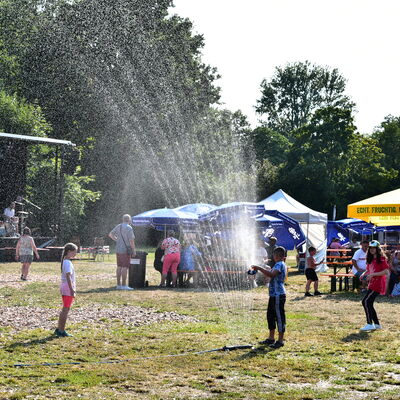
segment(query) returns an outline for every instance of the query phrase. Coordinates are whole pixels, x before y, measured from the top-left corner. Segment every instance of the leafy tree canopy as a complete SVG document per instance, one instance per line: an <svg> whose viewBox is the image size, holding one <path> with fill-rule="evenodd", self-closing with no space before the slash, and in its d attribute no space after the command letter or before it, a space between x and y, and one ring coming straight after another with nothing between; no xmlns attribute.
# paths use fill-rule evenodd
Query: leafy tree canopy
<svg viewBox="0 0 400 400"><path fill-rule="evenodd" d="M282 170L283 180L283 186L300 201L318 210L329 211L335 203L343 213L348 203L354 200L353 196L357 192L358 199L383 191L388 187L388 183L395 172L384 168L380 163L383 155L375 140L367 138L357 133L350 110L332 107L316 110L309 123L296 132L294 142L288 155L288 162Z"/></svg>
<svg viewBox="0 0 400 400"><path fill-rule="evenodd" d="M372 136L376 141L382 151L384 156L381 162L387 169L399 170L400 162L400 117L387 116L378 130L374 132ZM393 189L400 187L400 174L396 174L398 175L393 179L392 184Z"/></svg>
<svg viewBox="0 0 400 400"><path fill-rule="evenodd" d="M262 160L266 159L270 161L273 165L279 165L285 163L287 154L289 152L291 144L287 137L282 134L275 131L269 128L265 127L257 127L251 134L256 155L257 160Z"/></svg>
<svg viewBox="0 0 400 400"><path fill-rule="evenodd" d="M266 126L290 137L290 132L309 122L314 112L318 109L329 107L343 108L351 110L355 105L345 93L346 81L337 69L331 69L327 67L322 67L306 61L290 63L283 67L276 67L275 72L270 80L264 79L261 84L261 97L257 102L256 110L260 117L265 119Z"/></svg>

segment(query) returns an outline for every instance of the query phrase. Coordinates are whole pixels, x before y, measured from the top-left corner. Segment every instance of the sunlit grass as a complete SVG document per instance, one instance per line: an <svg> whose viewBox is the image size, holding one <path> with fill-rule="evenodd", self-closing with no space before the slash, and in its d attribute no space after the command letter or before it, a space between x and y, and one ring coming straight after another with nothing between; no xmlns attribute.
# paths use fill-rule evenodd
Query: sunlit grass
<svg viewBox="0 0 400 400"><path fill-rule="evenodd" d="M148 258L147 278L151 287L131 292L115 292L114 260L105 258L104 262L77 261L78 298L71 312L78 307L110 307L139 306L160 311L173 311L197 318L198 322L165 322L137 327L106 319L98 323L70 323L69 328L74 338L56 339L50 331L42 329L15 330L9 327L0 327L0 398L60 398L81 398L216 399L362 399L377 398L387 400L400 398L400 375L399 300L378 299L377 306L385 330L361 335L357 329L365 323L359 295L355 293L328 294L318 298L303 298L304 276L292 271L288 282L287 321L287 340L284 348L274 351L257 346L252 350L195 354L200 351L218 349L235 340L235 344L256 343L267 336L265 313L268 297L264 287L251 291L253 306L251 310L238 310L229 318L220 310L214 294L201 289L160 290L154 286L159 283L159 275L152 267L152 259ZM35 306L43 308L60 308L57 280L59 264L55 263L35 263L32 268L32 280L18 286L0 286L1 306ZM82 362L78 365L40 366L20 368L10 367L16 363L41 364L47 362ZM0 264L0 274L16 274L17 283L19 264ZM328 293L330 283L324 279L321 283L322 292Z"/></svg>

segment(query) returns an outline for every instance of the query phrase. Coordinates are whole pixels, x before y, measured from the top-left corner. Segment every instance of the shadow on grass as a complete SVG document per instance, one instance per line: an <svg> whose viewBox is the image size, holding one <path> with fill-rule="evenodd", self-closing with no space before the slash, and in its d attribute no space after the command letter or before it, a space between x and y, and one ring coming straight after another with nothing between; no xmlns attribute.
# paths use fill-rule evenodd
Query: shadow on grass
<svg viewBox="0 0 400 400"><path fill-rule="evenodd" d="M250 359L264 354L264 355L277 350L278 349L274 349L267 347L269 346L258 346L253 348L249 351L235 358L237 362L238 361L241 361Z"/></svg>
<svg viewBox="0 0 400 400"><path fill-rule="evenodd" d="M136 288L132 291L133 293L136 291L154 291L167 292L171 291L184 292L207 292L207 293L211 292L209 288L205 287L179 287L179 286L175 288L171 287L164 287L162 288L157 285L155 286L151 286ZM110 287L104 288L100 288L102 287L85 290L78 290L76 294L104 293L113 292L126 292L123 290L117 290L115 286Z"/></svg>
<svg viewBox="0 0 400 400"><path fill-rule="evenodd" d="M370 339L370 333L372 332L365 332L361 331L359 332L350 334L342 338L342 342L350 342L365 341Z"/></svg>
<svg viewBox="0 0 400 400"><path fill-rule="evenodd" d="M318 296L323 300L333 301L348 301L361 302L364 296L364 293L359 293L348 291L350 292L340 292L328 293L322 296ZM399 303L400 298L388 297L389 296L379 295L376 299L376 303Z"/></svg>
<svg viewBox="0 0 400 400"><path fill-rule="evenodd" d="M117 292L121 292L118 290L116 290L115 286L111 286L113 287L104 288L98 287L100 288L96 288L85 290L79 290L78 289L77 294L81 294L100 293Z"/></svg>
<svg viewBox="0 0 400 400"><path fill-rule="evenodd" d="M9 350L14 349L18 347L26 347L30 346L41 345L59 338L55 335L51 335L44 338L29 340L31 341L24 341L16 342L4 347L4 349Z"/></svg>

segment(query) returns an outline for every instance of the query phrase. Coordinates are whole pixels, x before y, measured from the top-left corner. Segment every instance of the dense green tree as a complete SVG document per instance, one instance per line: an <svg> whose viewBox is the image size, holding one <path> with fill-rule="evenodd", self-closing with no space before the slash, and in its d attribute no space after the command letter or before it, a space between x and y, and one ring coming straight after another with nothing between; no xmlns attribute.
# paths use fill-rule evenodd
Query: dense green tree
<svg viewBox="0 0 400 400"><path fill-rule="evenodd" d="M375 141L358 134L354 125L350 110L329 107L315 112L309 123L296 132L296 138L288 155L288 161L282 171L284 188L298 200L318 210L329 212L334 204L338 206L338 215L344 217L347 203L355 200L356 193L359 199L366 195L376 194L386 187L394 172L386 169L380 163L383 156Z"/></svg>
<svg viewBox="0 0 400 400"><path fill-rule="evenodd" d="M261 97L257 102L256 110L261 118L265 119L266 126L288 136L294 130L309 122L313 114L317 109L329 107L352 109L354 105L345 93L346 81L337 69L331 69L327 67L322 67L306 61L290 63L283 67L276 67L275 72L270 80L264 79L261 84Z"/></svg>
<svg viewBox="0 0 400 400"><path fill-rule="evenodd" d="M273 165L279 165L285 163L287 154L290 149L291 144L287 137L282 134L275 131L266 127L262 126L263 127L258 127L251 132L251 136L257 160L262 160L266 159L270 161Z"/></svg>
<svg viewBox="0 0 400 400"><path fill-rule="evenodd" d="M400 117L387 116L382 123L380 128L374 132L372 136L377 142L378 145L382 151L384 156L380 163L386 168L398 171L400 166ZM396 174L398 175L392 179L390 189L396 189L400 187L400 174Z"/></svg>
<svg viewBox="0 0 400 400"><path fill-rule="evenodd" d="M50 130L50 126L46 121L41 110L38 106L30 104L14 95L8 95L5 91L0 91L0 132L38 136L44 137ZM0 161L1 165L0 178L1 183L0 190L0 203L2 206L12 200L15 200L16 196L24 194L26 179L26 167L28 159L27 142L12 140L1 138L0 143Z"/></svg>
<svg viewBox="0 0 400 400"><path fill-rule="evenodd" d="M358 134L353 137L349 154L350 164L350 170L346 180L346 184L343 189L343 198L347 199L347 204L385 192L394 188L392 183L398 175L398 167L392 168L384 163L385 156L376 139Z"/></svg>
<svg viewBox="0 0 400 400"><path fill-rule="evenodd" d="M280 174L283 165L279 166L272 163L267 159L261 161L257 161L256 168L257 166L257 198L261 200L267 197L275 192L279 189L281 189L282 185Z"/></svg>
<svg viewBox="0 0 400 400"><path fill-rule="evenodd" d="M172 204L189 197L185 189L192 184L187 168L177 176L167 173L166 166L182 163L180 150L194 146L199 125L207 117L209 106L219 99L219 89L213 85L217 75L214 69L202 63L200 56L204 38L192 33L192 25L189 20L167 14L172 1L166 0L136 1L118 0L111 2L103 0L60 1L6 0L0 4L0 38L4 39L7 53L18 60L21 84L17 86L19 91L31 101L38 101L53 127L53 135L58 138L69 139L83 147L81 162L83 174L97 177L91 184L92 189L103 193L102 200L90 210L90 221L104 230L122 212L133 212L161 204ZM13 31L27 40L7 40ZM7 21L13 17L12 26L7 27Z"/></svg>

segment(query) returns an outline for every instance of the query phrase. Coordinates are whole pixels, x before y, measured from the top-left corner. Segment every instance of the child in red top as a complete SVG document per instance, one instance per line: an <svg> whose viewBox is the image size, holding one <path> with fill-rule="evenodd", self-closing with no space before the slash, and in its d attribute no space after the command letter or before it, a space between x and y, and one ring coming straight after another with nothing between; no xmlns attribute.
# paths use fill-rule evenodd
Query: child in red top
<svg viewBox="0 0 400 400"><path fill-rule="evenodd" d="M382 329L378 319L376 311L373 306L374 301L379 294L385 294L386 288L386 277L389 270L389 266L383 253L380 247L380 243L375 240L369 244L369 248L367 254L367 267L365 272L360 276L362 277L365 273L368 284L368 289L362 301L363 306L366 314L367 324L359 330L364 331L369 331L378 329Z"/></svg>

